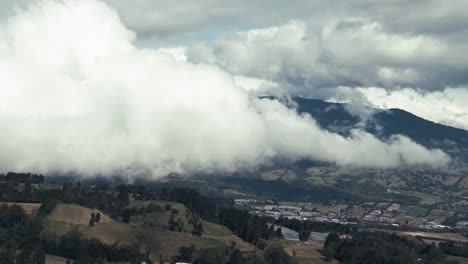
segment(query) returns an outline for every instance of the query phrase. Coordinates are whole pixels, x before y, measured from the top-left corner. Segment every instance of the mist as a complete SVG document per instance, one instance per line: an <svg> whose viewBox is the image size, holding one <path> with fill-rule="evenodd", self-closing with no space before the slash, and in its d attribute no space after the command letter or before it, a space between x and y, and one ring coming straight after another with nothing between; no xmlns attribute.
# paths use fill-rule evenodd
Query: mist
<svg viewBox="0 0 468 264"><path fill-rule="evenodd" d="M295 109L287 107L276 100L260 99L239 86L239 78L213 65L191 63L164 49L145 49L135 46L136 34L124 26L117 12L104 3L96 0L37 1L25 9L18 9L13 17L0 24L0 171L30 171L40 173L76 173L84 176L103 175L148 175L154 179L171 173L224 172L254 169L278 159L292 161L306 159L326 161L344 165L381 168L418 165L445 166L451 158L440 150L429 150L403 136L395 136L385 143L365 132L356 129L348 138L319 129L312 116L298 114Z"/></svg>

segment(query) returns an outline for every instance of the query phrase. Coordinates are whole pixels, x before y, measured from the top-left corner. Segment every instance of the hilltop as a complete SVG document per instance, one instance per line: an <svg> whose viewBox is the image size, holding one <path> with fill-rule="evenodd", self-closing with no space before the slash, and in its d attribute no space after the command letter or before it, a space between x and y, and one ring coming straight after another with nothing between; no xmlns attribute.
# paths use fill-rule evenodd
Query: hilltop
<svg viewBox="0 0 468 264"><path fill-rule="evenodd" d="M430 149L439 148L456 159L464 162L468 162L468 131L441 124L427 120L404 110L395 108L389 109L380 109L368 107L360 111L355 109L350 104L328 102L316 99L309 99L298 97L294 97L293 101L296 105L298 112L310 114L322 128L345 136L349 135L351 130L357 128L363 129L384 141L388 140L392 135L400 134L408 137L417 143L422 145Z"/></svg>
<svg viewBox="0 0 468 264"><path fill-rule="evenodd" d="M255 246L243 241L233 234L230 230L223 226L206 221L203 221L203 226L205 230L200 237L192 235L188 222L188 211L186 207L179 203L173 203L165 201L154 201L155 204L165 205L170 204L173 209L179 210L178 215L188 228L180 232L168 230L167 223L170 218L171 211L157 212L151 212L132 216L132 219L129 224L113 220L108 216L101 212L101 221L93 226L89 226L90 213L100 211L72 204L67 204L59 203L46 219L45 223L43 237L60 237L65 235L71 231L76 230L88 239L97 239L102 242L109 245L116 244L130 246L137 244L150 252L150 258L157 259L160 255L167 256L175 256L181 247L190 247L192 244L198 248L208 248L228 246L235 244L243 252L251 253L255 251ZM133 202L131 206L147 204L150 203L141 203Z"/></svg>

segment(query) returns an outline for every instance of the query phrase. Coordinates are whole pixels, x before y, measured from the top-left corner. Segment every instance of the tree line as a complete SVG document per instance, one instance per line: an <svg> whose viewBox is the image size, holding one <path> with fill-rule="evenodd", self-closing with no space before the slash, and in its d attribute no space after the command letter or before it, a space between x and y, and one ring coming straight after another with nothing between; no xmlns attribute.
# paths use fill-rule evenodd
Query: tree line
<svg viewBox="0 0 468 264"><path fill-rule="evenodd" d="M353 232L344 236L334 232L328 236L323 249L323 254L327 260L337 259L341 263L361 263L365 264L378 263L386 264L409 263L423 263L427 264L444 263L457 263L446 260L446 255L434 244L428 245L414 238L406 238L392 234L376 232Z"/></svg>

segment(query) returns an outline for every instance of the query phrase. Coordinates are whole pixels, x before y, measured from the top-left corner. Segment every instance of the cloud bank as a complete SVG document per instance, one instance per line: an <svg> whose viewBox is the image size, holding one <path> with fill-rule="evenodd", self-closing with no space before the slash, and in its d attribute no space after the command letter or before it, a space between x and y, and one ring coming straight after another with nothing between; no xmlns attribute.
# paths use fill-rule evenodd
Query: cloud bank
<svg viewBox="0 0 468 264"><path fill-rule="evenodd" d="M147 174L158 177L174 172L180 173L226 171L255 168L279 160L313 159L334 162L341 165L384 167L407 165L425 165L440 166L449 162L449 157L439 150L429 150L402 136L395 136L387 142L382 142L363 131L355 130L349 139L321 130L310 116L302 116L275 100L258 99L240 86L259 80L239 77L245 72L244 67L260 67L266 65L264 61L254 62L247 56L241 58L239 74L234 76L217 66L187 62L179 49L142 49L135 45L135 33L123 25L117 12L104 3L96 0L65 0L61 1L41 1L21 10L0 25L0 170L31 171L44 173L59 172L72 172L84 175L131 175ZM294 23L287 26L285 35L291 30L303 30L303 24ZM261 74L276 75L278 70L273 66L265 69ZM302 50L304 46L298 41L294 49ZM246 55L255 55L254 51L245 50ZM281 29L277 29L272 35L281 34ZM276 45L282 44L268 38Z"/></svg>
<svg viewBox="0 0 468 264"><path fill-rule="evenodd" d="M212 41L196 43L186 50L189 61L206 63L218 66L231 73L276 84L258 90L259 95L269 93L297 95L328 100L347 95L346 102L355 102L357 107L364 109L363 105L382 108L393 107L405 109L432 121L468 130L468 118L465 100L468 89L468 61L459 56L468 52L467 40L468 20L460 18L465 11L455 9L466 5L456 0L454 5L448 5L438 1L420 1L426 3L426 7L418 3L397 2L373 4L354 1L346 7L340 5L334 6L334 16L326 19L321 15L310 20L304 19L291 21L273 26L225 33ZM426 14L418 12L418 16L410 17L405 11L395 19L390 16L404 10L424 10L428 8L434 11ZM362 6L363 12L349 13L357 6ZM323 12L329 14L329 5L321 3L324 7ZM402 21L408 24L403 27ZM374 14L368 13L374 9Z"/></svg>
<svg viewBox="0 0 468 264"><path fill-rule="evenodd" d="M196 44L188 50L189 60L197 62L216 64L230 72L273 81L280 83L290 92L315 96L319 88L333 88L339 86L359 86L364 87L375 86L393 90L403 87L416 87L426 90L441 90L448 86L465 85L468 81L466 73L468 62L460 59L457 55L468 51L468 46L463 42L444 39L435 35L421 34L405 34L390 32L382 24L362 18L346 18L333 21L320 27L303 22L294 20L282 25L236 32L226 34L212 42Z"/></svg>
<svg viewBox="0 0 468 264"><path fill-rule="evenodd" d="M347 87L341 87L336 90L349 94L352 90L354 94L347 97L355 98L358 92L364 100L366 105L384 109L395 108L399 108L404 109L426 119L439 123L463 129L468 130L468 105L465 103L468 102L468 89L463 87L457 88L449 88L439 91L421 91L420 89L408 88L392 91L388 91L382 88L372 87L357 87L353 88Z"/></svg>

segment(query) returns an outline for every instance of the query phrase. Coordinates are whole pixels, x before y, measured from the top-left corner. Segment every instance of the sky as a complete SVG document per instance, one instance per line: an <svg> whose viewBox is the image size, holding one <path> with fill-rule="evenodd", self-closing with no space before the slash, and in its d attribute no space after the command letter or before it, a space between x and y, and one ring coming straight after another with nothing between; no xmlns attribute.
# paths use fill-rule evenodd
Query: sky
<svg viewBox="0 0 468 264"><path fill-rule="evenodd" d="M232 171L257 168L278 160L314 159L355 166L386 167L427 164L443 167L451 158L439 150L429 150L399 135L384 143L359 129L346 138L320 129L311 116L300 115L274 100L259 100L258 95L301 96L382 108L401 108L432 121L468 130L468 58L468 2L459 0L447 1L428 0L416 1L391 0L383 1L294 0L290 1L146 0L1 0L0 5L0 89L0 169L5 170L27 170L43 172L76 172L84 175L143 174L160 177L169 173Z"/></svg>
<svg viewBox="0 0 468 264"><path fill-rule="evenodd" d="M393 0L378 1L370 0L342 1L314 0L273 1L255 0L222 1L210 0L193 1L143 0L106 0L107 4L118 12L125 26L137 33L137 45L144 47L184 47L190 61L214 64L233 74L253 78L258 84L258 79L279 84L275 92L325 99L336 98L336 93L341 94L341 102L352 102L356 100L344 97L343 89L351 88L353 93L362 92L365 104L381 108L402 108L430 120L468 130L467 104L468 60L464 56L468 51L468 3L463 0L429 0L415 1ZM271 94L271 89L263 93Z"/></svg>

